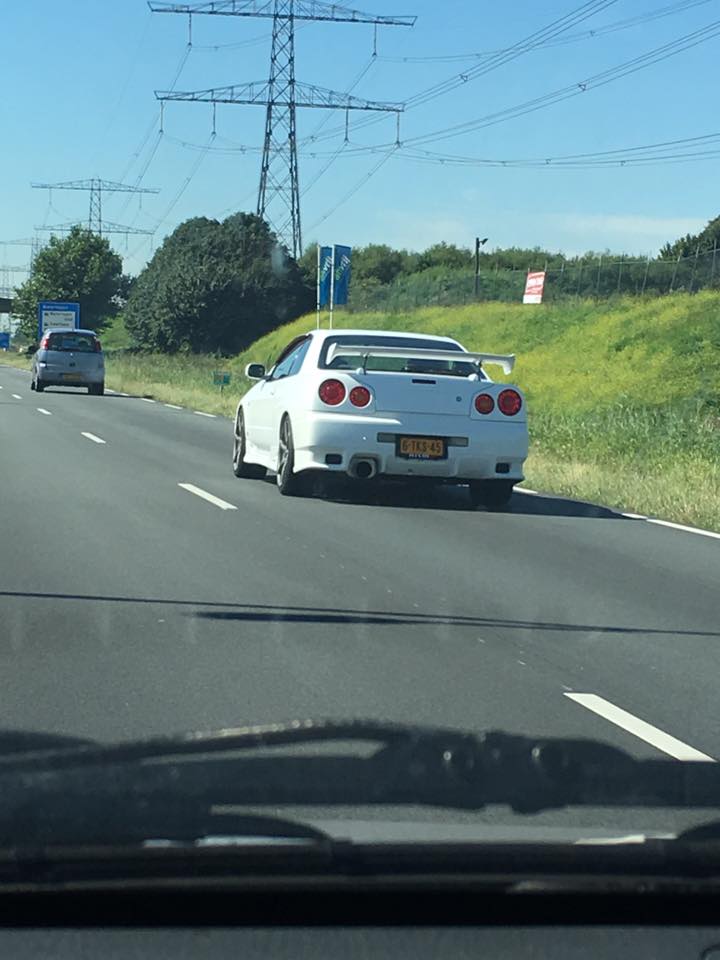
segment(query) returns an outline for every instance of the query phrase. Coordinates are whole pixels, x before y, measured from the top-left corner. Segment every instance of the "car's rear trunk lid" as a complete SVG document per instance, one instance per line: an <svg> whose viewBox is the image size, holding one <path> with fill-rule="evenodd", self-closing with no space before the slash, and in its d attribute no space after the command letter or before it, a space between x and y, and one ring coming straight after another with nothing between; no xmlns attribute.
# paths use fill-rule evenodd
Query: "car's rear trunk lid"
<svg viewBox="0 0 720 960"><path fill-rule="evenodd" d="M478 392L479 382L457 377L391 372L368 372L362 378L374 393L376 410L380 413L402 413L469 415L472 398Z"/></svg>

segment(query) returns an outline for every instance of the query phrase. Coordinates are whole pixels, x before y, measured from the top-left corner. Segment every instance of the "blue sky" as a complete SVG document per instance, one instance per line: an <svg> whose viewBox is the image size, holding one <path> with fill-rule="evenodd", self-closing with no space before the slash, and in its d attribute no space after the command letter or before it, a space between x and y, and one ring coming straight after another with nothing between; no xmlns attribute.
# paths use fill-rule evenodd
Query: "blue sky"
<svg viewBox="0 0 720 960"><path fill-rule="evenodd" d="M213 124L209 104L171 103L166 110L161 138L153 90L169 88L184 58L176 90L191 90L267 78L269 57L269 20L195 16L190 54L186 17L152 14L143 0L29 0L20 4L3 0L0 12L3 60L0 241L32 236L34 227L87 217L87 194L30 189L30 181L59 181L95 177L137 183L161 189L159 196L105 198L107 219L156 231L153 238L113 238L130 271L136 273L168 232L190 215L224 216L236 209L255 209L264 121L262 107L218 106L215 141L204 155L194 146L207 144ZM466 167L419 163L385 146L373 152L356 148L394 142L396 125L390 116L364 127L365 113L351 117L350 144L317 182L311 182L342 143L342 134L308 143L321 121L323 135L342 125L343 116L305 109L298 117L304 242L384 243L418 249L442 240L469 245L476 234L490 237L488 246L542 246L577 254L590 249L650 253L666 240L699 227L716 214L717 160L593 169ZM505 48L580 6L580 0L489 2L399 0L390 4L369 1L357 6L376 13L418 14L415 28L380 28L376 58L372 59L373 29L365 25L319 24L297 28L296 79L346 91L365 67L367 71L352 93L371 99L400 101L482 62L473 54ZM718 37L634 74L533 113L423 147L448 154L509 160L609 150L713 133ZM720 19L720 0L709 0L631 28L532 51L402 115L402 141L479 118L584 79ZM679 0L620 0L570 32L582 33L676 4ZM21 264L28 256L23 247L0 247L0 264ZM362 182L385 155L388 160L345 203L337 203ZM465 61L401 60L469 54Z"/></svg>

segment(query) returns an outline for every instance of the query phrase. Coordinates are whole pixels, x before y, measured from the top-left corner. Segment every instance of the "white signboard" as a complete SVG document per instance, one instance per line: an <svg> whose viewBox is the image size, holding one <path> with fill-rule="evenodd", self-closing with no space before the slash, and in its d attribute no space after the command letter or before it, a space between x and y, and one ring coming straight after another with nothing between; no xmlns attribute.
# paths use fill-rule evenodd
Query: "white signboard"
<svg viewBox="0 0 720 960"><path fill-rule="evenodd" d="M57 301L41 301L38 305L38 339L41 339L44 334L55 330L72 330L80 327L80 307L78 303L69 303Z"/></svg>
<svg viewBox="0 0 720 960"><path fill-rule="evenodd" d="M47 310L43 312L43 331L45 333L56 330L71 330L75 328L75 314L67 311L59 311Z"/></svg>
<svg viewBox="0 0 720 960"><path fill-rule="evenodd" d="M525 290L523 298L523 303L528 304L539 304L542 302L545 279L545 271L539 271L537 272L529 272L527 276Z"/></svg>

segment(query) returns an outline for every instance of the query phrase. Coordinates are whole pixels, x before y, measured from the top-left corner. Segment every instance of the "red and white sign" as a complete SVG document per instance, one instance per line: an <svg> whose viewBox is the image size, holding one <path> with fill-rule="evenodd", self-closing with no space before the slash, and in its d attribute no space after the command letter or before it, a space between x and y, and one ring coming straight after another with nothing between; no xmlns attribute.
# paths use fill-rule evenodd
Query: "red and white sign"
<svg viewBox="0 0 720 960"><path fill-rule="evenodd" d="M540 304L542 301L545 279L545 271L531 272L527 274L525 290L523 298L523 303L528 304Z"/></svg>

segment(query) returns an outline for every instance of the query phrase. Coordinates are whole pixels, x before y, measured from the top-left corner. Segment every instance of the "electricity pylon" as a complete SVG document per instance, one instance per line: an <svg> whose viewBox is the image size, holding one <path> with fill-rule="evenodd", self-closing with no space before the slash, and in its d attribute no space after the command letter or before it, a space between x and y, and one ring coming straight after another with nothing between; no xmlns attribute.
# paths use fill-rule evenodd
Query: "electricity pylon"
<svg viewBox="0 0 720 960"><path fill-rule="evenodd" d="M360 99L312 85L295 82L294 21L340 22L400 26L413 26L415 16L378 16L315 0L217 0L213 2L171 3L149 0L149 7L154 12L184 14L191 19L193 15L205 15L268 18L273 20L269 78L267 82L241 84L192 92L155 92L160 101L175 100L264 105L266 109L265 133L257 207L257 214L271 223L279 240L296 260L302 252L299 179L297 154L296 109L300 107L353 110L375 110L399 113L405 108L402 103L385 103Z"/></svg>
<svg viewBox="0 0 720 960"><path fill-rule="evenodd" d="M32 188L54 190L58 189L86 191L90 193L89 212L87 224L89 230L101 236L105 234L141 234L146 235L151 232L102 220L102 201L103 193L159 194L158 188L144 188L96 178L91 179L70 181L55 183L32 183ZM76 224L65 224L52 227L39 227L38 229L61 232L69 229Z"/></svg>

